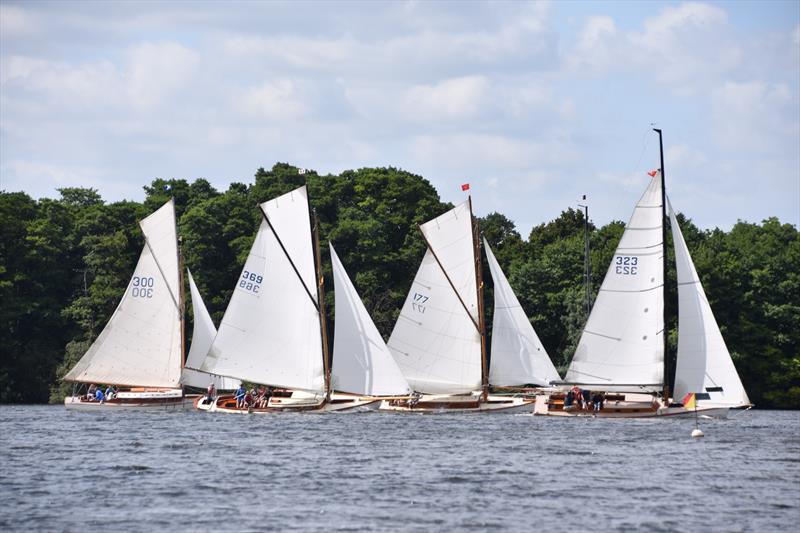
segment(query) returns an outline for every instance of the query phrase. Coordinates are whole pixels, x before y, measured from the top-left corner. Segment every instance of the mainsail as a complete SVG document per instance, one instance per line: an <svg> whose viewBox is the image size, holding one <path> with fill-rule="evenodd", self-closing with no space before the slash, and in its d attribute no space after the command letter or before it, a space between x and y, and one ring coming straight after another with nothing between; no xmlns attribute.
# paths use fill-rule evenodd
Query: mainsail
<svg viewBox="0 0 800 533"><path fill-rule="evenodd" d="M332 374L332 388L337 391L374 396L405 395L410 393L410 388L363 304L331 243L330 250L335 292L335 329Z"/></svg>
<svg viewBox="0 0 800 533"><path fill-rule="evenodd" d="M177 237L174 204L171 200L139 223L145 238L145 244L131 279L121 300L102 332L74 368L64 376L64 380L135 386L163 387L167 388L178 387L181 377L182 355L181 306Z"/></svg>
<svg viewBox="0 0 800 533"><path fill-rule="evenodd" d="M316 288L316 275L308 206L307 187L303 186L261 205L264 217L217 334L200 369L206 372L274 386L320 393L325 390L320 322Z"/></svg>
<svg viewBox="0 0 800 533"><path fill-rule="evenodd" d="M485 238L484 245L494 285L494 312L491 349L491 363L488 382L497 386L513 386L529 384L547 385L560 379L559 375L520 304L492 251Z"/></svg>
<svg viewBox="0 0 800 533"><path fill-rule="evenodd" d="M192 342L186 362L186 366L183 370L181 381L183 385L204 389L212 382L218 390L232 390L238 388L240 383L238 380L208 374L194 369L199 366L209 349L216 333L216 329L193 278L191 272L187 270L194 318L193 327Z"/></svg>
<svg viewBox="0 0 800 533"><path fill-rule="evenodd" d="M751 404L739 377L705 294L671 205L668 203L676 259L679 303L678 348L674 392L673 397L678 401L688 393L709 393L710 400L702 402L718 405L741 406Z"/></svg>
<svg viewBox="0 0 800 533"><path fill-rule="evenodd" d="M656 172L646 190L637 204L616 250L584 329L565 381L608 390L657 391L662 388L664 352L663 293L663 282L662 196L660 172Z"/></svg>
<svg viewBox="0 0 800 533"><path fill-rule="evenodd" d="M404 376L415 391L436 394L460 394L481 389L481 338L479 325L472 218L469 202L465 202L440 216L420 226L428 247L390 338L388 345Z"/></svg>

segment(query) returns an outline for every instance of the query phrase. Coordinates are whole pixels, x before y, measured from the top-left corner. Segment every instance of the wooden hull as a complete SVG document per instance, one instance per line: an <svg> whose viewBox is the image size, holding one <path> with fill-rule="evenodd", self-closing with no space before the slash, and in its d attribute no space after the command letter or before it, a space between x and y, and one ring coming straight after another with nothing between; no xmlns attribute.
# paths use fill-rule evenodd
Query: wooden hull
<svg viewBox="0 0 800 533"><path fill-rule="evenodd" d="M490 395L485 403L477 396L424 396L414 403L403 400L383 400L380 406L381 411L401 413L436 414L467 413L486 413L509 414L529 413L533 412L535 405L534 401L526 398Z"/></svg>
<svg viewBox="0 0 800 533"><path fill-rule="evenodd" d="M381 400L375 397L366 397L334 394L329 402L311 401L307 399L298 399L287 397L272 397L265 408L236 408L236 402L233 396L220 396L213 402L209 404L204 395L196 400L193 405L196 409L208 412L217 412L231 414L249 414L298 413L319 413L340 412L344 413L365 412L377 409Z"/></svg>
<svg viewBox="0 0 800 533"><path fill-rule="evenodd" d="M625 398L607 400L600 411L595 411L590 407L583 409L576 405L571 408L563 406L563 394L537 397L534 415L568 417L624 418L651 418L704 416L718 418L727 418L729 407L711 406L698 406L697 410L680 407L666 407L657 399L640 394L618 395Z"/></svg>
<svg viewBox="0 0 800 533"><path fill-rule="evenodd" d="M88 400L83 396L70 396L65 398L64 402L66 409L75 411L100 412L126 411L130 410L141 411L176 411L190 409L199 395L184 395L182 391L172 390L174 391L153 391L120 393L116 398L101 402L94 400Z"/></svg>

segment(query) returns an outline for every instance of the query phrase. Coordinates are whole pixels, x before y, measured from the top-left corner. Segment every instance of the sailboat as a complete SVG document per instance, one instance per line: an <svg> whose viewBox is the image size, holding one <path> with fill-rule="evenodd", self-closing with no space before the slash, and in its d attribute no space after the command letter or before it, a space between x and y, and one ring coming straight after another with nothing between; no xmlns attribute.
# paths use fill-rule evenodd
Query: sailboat
<svg viewBox="0 0 800 533"><path fill-rule="evenodd" d="M153 408L182 408L185 401L194 400L185 397L181 384L184 348L183 295L174 204L172 199L140 222L145 244L131 279L119 304L101 333L81 359L62 379L73 382L112 385L120 388L114 397L101 401L77 394L64 398L67 409L90 410L138 409Z"/></svg>
<svg viewBox="0 0 800 533"><path fill-rule="evenodd" d="M390 397L408 397L412 392L409 385L361 300L333 246L329 243L333 271L335 294L335 321L331 387L334 391L377 398Z"/></svg>
<svg viewBox="0 0 800 533"><path fill-rule="evenodd" d="M182 373L181 383L185 386L201 389L206 389L211 383L217 391L236 390L240 386L241 382L235 379L206 373L193 369L199 366L209 349L216 333L216 329L190 271L187 269L194 318L192 338L192 343Z"/></svg>
<svg viewBox="0 0 800 533"><path fill-rule="evenodd" d="M233 396L220 396L210 403L203 397L194 404L200 410L233 413L268 413L280 411L327 412L376 408L380 399L374 393L407 393L407 384L398 382L391 373L391 366L380 360L371 346L376 345L375 330L361 303L354 303L355 294L337 257L332 253L337 286L337 336L341 336L333 386L329 367L323 287L316 233L312 236L307 189L303 186L260 205L263 218L255 240L218 331L199 368L204 371L235 378L275 388L263 407L239 406ZM347 336L341 328L349 324L360 330ZM340 298L344 302L350 300L349 307L340 308ZM337 383L345 392L332 392Z"/></svg>
<svg viewBox="0 0 800 533"><path fill-rule="evenodd" d="M671 400L666 384L664 316L666 253L666 213L667 201L664 185L662 144L660 169L651 173L650 183L638 202L621 238L581 336L578 346L562 386L575 392L562 392L537 399L536 414L564 416L641 417L662 416L693 416L694 412ZM730 408L749 406L749 402L704 293L676 219L670 207L670 215L677 262L679 302L679 344L674 396L677 400L692 392L697 399L697 413L724 417ZM590 391L587 397L603 394L602 407L597 411L591 406L580 407L582 390Z"/></svg>
<svg viewBox="0 0 800 533"><path fill-rule="evenodd" d="M535 405L529 400L517 397L489 395L489 376L486 353L480 250L470 199L432 220L419 226L427 248L387 345L417 397L410 399L384 400L381 405L381 411L436 413L449 412L529 412Z"/></svg>
<svg viewBox="0 0 800 533"><path fill-rule="evenodd" d="M486 239L484 238L484 246L494 286L494 305L489 382L492 387L513 390L532 385L536 388L549 387L551 382L561 379L558 372L519 302Z"/></svg>

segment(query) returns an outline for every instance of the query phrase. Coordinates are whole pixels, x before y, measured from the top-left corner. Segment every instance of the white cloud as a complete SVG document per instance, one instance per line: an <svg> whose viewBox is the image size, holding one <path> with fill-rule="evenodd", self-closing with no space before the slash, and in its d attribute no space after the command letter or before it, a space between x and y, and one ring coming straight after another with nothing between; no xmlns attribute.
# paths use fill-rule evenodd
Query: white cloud
<svg viewBox="0 0 800 533"><path fill-rule="evenodd" d="M403 114L419 121L432 121L444 119L473 119L480 115L485 108L489 89L489 82L484 76L469 76L445 80L435 85L419 85L413 86L406 91L403 104Z"/></svg>
<svg viewBox="0 0 800 533"><path fill-rule="evenodd" d="M741 48L731 30L726 12L718 7L702 3L686 3L664 8L659 14L645 19L642 30L622 32L618 30L613 18L609 16L596 16L588 18L581 31L576 42L565 55L564 66L570 72L598 75L627 72L638 72L671 86L673 90L683 94L691 94L708 87L741 65L743 60Z"/></svg>
<svg viewBox="0 0 800 533"><path fill-rule="evenodd" d="M149 108L159 106L167 103L169 98L175 96L181 97L180 93L191 89L190 83L200 62L198 53L193 50L174 42L163 43L145 43L135 46L129 53L129 65L126 77L128 92L131 102L140 107Z"/></svg>
<svg viewBox="0 0 800 533"><path fill-rule="evenodd" d="M237 105L241 114L249 118L261 118L271 120L298 119L307 114L309 110L307 105L299 98L294 83L287 78L263 83L257 87L245 89L241 97L237 99Z"/></svg>
<svg viewBox="0 0 800 533"><path fill-rule="evenodd" d="M771 84L759 81L738 82L726 82L712 92L712 115L715 138L724 148L734 150L744 149L752 152L777 151L784 150L787 142L792 143L800 134L800 125L798 121L798 96L785 84Z"/></svg>

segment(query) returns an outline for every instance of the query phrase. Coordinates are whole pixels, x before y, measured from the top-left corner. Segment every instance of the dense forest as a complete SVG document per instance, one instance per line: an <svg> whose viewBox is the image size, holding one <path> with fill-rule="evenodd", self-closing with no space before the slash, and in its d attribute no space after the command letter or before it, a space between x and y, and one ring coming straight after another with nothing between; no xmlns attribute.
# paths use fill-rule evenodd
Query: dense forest
<svg viewBox="0 0 800 533"><path fill-rule="evenodd" d="M332 241L380 331L388 337L425 249L416 226L450 208L426 179L394 168L368 168L325 176L278 163L270 170L258 169L253 184L233 183L221 193L204 180L157 179L145 188L145 201L105 203L95 189L59 188L60 198L35 200L21 192L0 192L0 267L1 325L0 402L59 402L68 388L58 380L80 357L102 329L124 291L144 242L137 222L174 196L182 251L215 322L219 323L261 219L257 204L306 183L312 207L320 219L320 241ZM760 224L739 222L729 231L699 229L682 215L677 216L715 314L750 398L759 407L800 408L800 239L797 228L771 217ZM481 231L488 240L545 347L563 376L586 318L584 287L584 219L582 211L567 209L557 219L537 226L523 239L510 219L497 212L479 220ZM615 221L599 228L590 224L592 286L596 293L624 228L624 222ZM673 361L677 344L677 293L670 247L667 303L669 359ZM334 298L327 247L321 246L327 290L326 303L333 325ZM487 324L491 326L491 277L485 272Z"/></svg>

